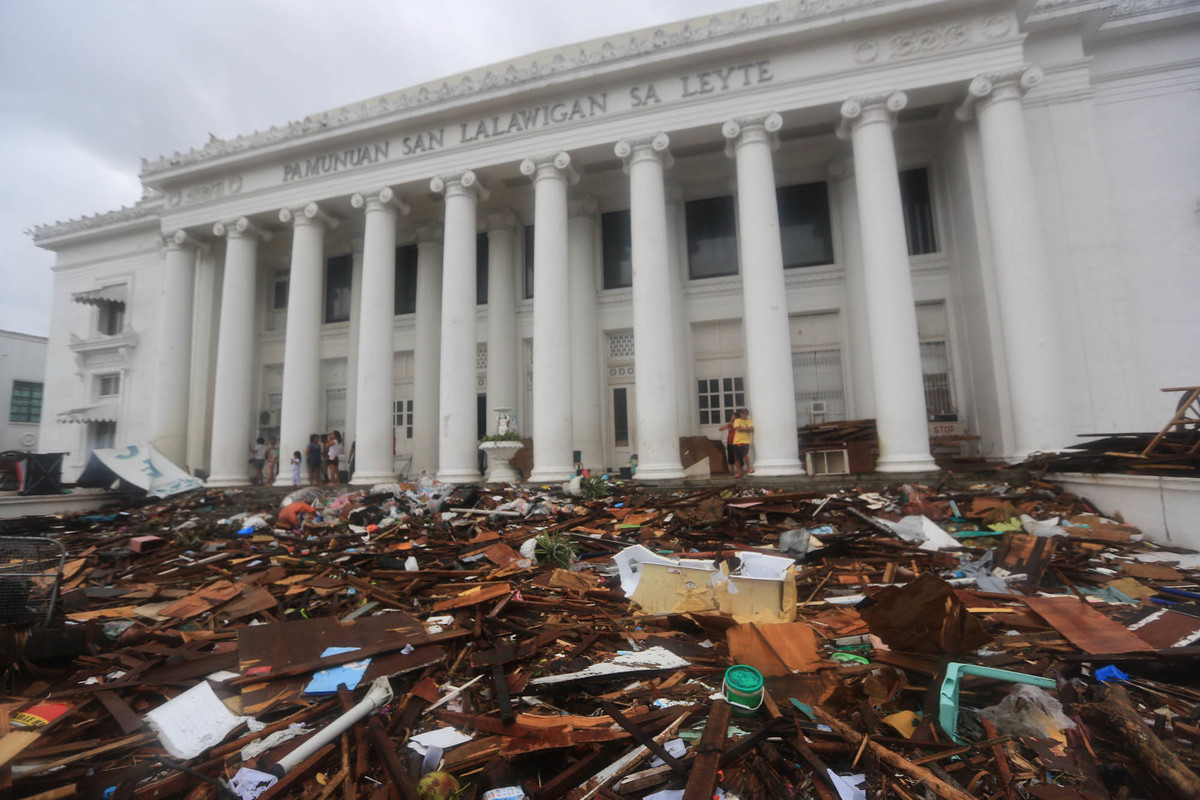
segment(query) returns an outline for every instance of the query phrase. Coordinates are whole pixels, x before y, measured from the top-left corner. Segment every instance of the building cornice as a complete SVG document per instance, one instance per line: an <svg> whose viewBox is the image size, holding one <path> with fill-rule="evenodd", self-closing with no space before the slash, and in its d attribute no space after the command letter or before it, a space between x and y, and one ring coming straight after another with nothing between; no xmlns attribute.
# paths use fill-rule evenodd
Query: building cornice
<svg viewBox="0 0 1200 800"><path fill-rule="evenodd" d="M620 65L645 56L681 54L688 48L707 43L732 44L766 30L782 34L797 28L831 21L843 26L852 16L925 10L948 3L939 0L780 0L776 2L696 18L536 53L487 66L309 116L304 119L225 140L211 135L205 146L142 162L141 179L159 183L193 166L289 144L302 144L342 130L350 134L367 123L385 123L457 102L483 100L495 93L544 85L548 81L574 78L575 73ZM977 0L965 0L975 6Z"/></svg>
<svg viewBox="0 0 1200 800"><path fill-rule="evenodd" d="M57 221L52 224L41 225L26 231L36 246L51 250L70 243L73 238L80 234L92 234L98 231L113 234L120 234L144 228L158 228L160 224L160 214L163 204L161 196L138 202L134 205L69 221Z"/></svg>

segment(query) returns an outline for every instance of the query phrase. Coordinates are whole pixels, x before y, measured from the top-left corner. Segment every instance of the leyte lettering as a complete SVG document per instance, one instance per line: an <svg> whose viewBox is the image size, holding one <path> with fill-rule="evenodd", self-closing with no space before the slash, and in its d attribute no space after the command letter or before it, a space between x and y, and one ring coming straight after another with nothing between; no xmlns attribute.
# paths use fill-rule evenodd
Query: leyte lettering
<svg viewBox="0 0 1200 800"><path fill-rule="evenodd" d="M682 92L684 98L737 88L750 86L771 81L775 77L770 70L770 61L766 59L734 66L701 71L680 77Z"/></svg>

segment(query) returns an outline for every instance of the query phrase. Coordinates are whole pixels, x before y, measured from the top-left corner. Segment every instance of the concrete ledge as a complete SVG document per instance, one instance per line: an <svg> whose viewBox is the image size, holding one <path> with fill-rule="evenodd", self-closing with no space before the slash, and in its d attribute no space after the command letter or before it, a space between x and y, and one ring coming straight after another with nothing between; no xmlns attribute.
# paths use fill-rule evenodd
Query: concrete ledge
<svg viewBox="0 0 1200 800"><path fill-rule="evenodd" d="M1126 521L1139 528L1153 541L1200 550L1200 479L1119 474L1053 473L1045 477L1073 493L1085 497L1106 514L1114 514L1119 511Z"/></svg>
<svg viewBox="0 0 1200 800"><path fill-rule="evenodd" d="M37 516L74 513L98 509L107 504L124 502L128 499L122 495L103 489L74 489L65 494L21 496L14 492L0 492L0 519L10 519L28 516Z"/></svg>

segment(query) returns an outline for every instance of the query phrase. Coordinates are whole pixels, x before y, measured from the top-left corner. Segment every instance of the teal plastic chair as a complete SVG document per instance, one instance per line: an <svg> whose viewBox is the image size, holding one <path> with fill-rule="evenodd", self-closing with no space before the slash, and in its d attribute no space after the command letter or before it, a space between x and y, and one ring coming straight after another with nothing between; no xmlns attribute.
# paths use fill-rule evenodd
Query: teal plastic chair
<svg viewBox="0 0 1200 800"><path fill-rule="evenodd" d="M957 735L957 724L959 712L959 689L962 676L968 675L1036 686L1043 689L1056 689L1055 680L1018 672L974 665L958 662L952 662L947 665L945 678L941 685L939 699L939 724L955 743L961 744L964 740Z"/></svg>

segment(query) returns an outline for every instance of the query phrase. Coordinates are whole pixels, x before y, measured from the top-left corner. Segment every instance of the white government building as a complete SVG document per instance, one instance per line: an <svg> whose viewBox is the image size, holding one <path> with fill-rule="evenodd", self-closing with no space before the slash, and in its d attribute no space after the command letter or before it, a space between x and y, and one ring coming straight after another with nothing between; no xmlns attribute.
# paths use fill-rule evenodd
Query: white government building
<svg viewBox="0 0 1200 800"><path fill-rule="evenodd" d="M757 476L801 474L796 427L810 422L875 417L880 439L879 471L931 471L930 422L957 423L993 459L1069 444L1083 432L1158 430L1175 406L1159 388L1193 384L1200 359L1200 218L1200 4L1192 0L784 0L526 56L142 164L143 199L132 207L34 230L35 243L57 254L40 449L69 451L64 476L79 472L90 448L149 442L181 466L208 473L210 486L248 483L248 448L257 436L279 436L283 464L316 433L338 429L357 444L357 484L428 472L447 482L477 481L477 441L498 407L510 407L533 442L534 480L560 480L573 472L577 450L585 467L617 468L637 453L639 479L681 478L680 436L724 437L717 429L733 407L748 406L754 420Z"/></svg>

